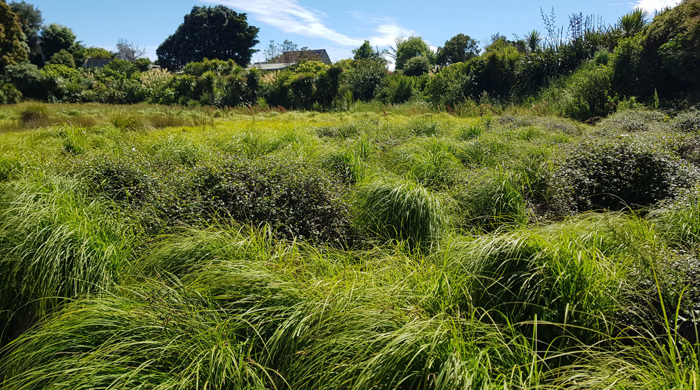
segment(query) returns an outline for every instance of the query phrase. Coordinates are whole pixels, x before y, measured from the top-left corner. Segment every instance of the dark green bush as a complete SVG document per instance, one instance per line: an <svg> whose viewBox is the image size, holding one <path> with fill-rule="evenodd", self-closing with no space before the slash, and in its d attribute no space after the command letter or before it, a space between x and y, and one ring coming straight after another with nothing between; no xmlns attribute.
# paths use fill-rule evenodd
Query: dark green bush
<svg viewBox="0 0 700 390"><path fill-rule="evenodd" d="M144 202L152 192L153 182L143 168L139 167L135 164L124 161L116 161L105 158L90 158L80 162L76 168L77 172L87 183L88 187L92 193L99 194L115 201L126 202L136 204L140 204Z"/></svg>
<svg viewBox="0 0 700 390"><path fill-rule="evenodd" d="M403 69L404 75L409 76L420 76L429 72L431 67L432 67L428 58L420 56L409 59L406 63Z"/></svg>
<svg viewBox="0 0 700 390"><path fill-rule="evenodd" d="M556 197L575 211L599 209L622 210L630 207L635 208L649 206L658 201L675 196L680 189L688 186L692 180L690 172L677 160L666 154L648 147L618 141L614 143L594 142L581 144L567 152L568 157L555 172L550 183Z"/></svg>
<svg viewBox="0 0 700 390"><path fill-rule="evenodd" d="M267 223L282 237L291 238L310 239L318 242L342 245L350 240L350 228L348 216L348 207L342 199L344 189L324 172L316 168L288 161L258 160L248 160L233 158L220 165L212 165L200 168L195 174L194 189L200 196L201 207L208 213L221 217L230 217L238 221L255 224Z"/></svg>

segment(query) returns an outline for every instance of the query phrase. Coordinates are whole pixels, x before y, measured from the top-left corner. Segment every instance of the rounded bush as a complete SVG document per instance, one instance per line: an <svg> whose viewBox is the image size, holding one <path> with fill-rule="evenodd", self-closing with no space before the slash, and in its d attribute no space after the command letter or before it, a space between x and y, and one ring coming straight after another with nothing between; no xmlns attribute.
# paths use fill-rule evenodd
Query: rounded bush
<svg viewBox="0 0 700 390"><path fill-rule="evenodd" d="M691 175L680 161L658 151L628 143L594 143L580 145L569 152L569 156L555 172L551 184L557 197L565 196L562 200L578 211L601 209L619 210L649 206L663 199L672 197L682 188L688 186L691 181Z"/></svg>
<svg viewBox="0 0 700 390"><path fill-rule="evenodd" d="M287 161L231 159L220 165L215 165L199 168L195 174L194 191L200 194L201 208L214 215L229 216L238 221L256 224L269 224L281 237L309 239L318 242L340 244L346 244L350 237L350 228L347 205L342 199L343 187L321 170L307 165Z"/></svg>

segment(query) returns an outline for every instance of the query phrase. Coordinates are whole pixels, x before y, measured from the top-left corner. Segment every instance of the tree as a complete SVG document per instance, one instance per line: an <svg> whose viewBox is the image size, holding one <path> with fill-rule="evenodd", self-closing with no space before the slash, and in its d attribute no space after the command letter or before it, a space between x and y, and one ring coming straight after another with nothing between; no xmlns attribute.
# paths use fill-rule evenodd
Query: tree
<svg viewBox="0 0 700 390"><path fill-rule="evenodd" d="M19 63L27 60L28 56L23 32L17 17L6 3L0 1L0 71L2 71L9 65Z"/></svg>
<svg viewBox="0 0 700 390"><path fill-rule="evenodd" d="M140 47L132 42L130 42L125 39L120 39L116 46L116 51L113 56L118 59L121 59L133 62L140 58L145 57L146 49Z"/></svg>
<svg viewBox="0 0 700 390"><path fill-rule="evenodd" d="M358 48L351 51L354 55L354 60L359 60L364 59L373 61L386 62L383 56L388 52L385 50L379 51L379 49L373 49L369 41L365 40L363 44Z"/></svg>
<svg viewBox="0 0 700 390"><path fill-rule="evenodd" d="M430 71L431 65L429 61L426 57L418 56L419 57L414 57L408 60L404 66L404 75L409 76L420 76Z"/></svg>
<svg viewBox="0 0 700 390"><path fill-rule="evenodd" d="M237 64L244 66L248 65L255 51L251 48L258 43L257 36L259 28L247 24L247 15L243 13L239 14L227 7L219 5L212 7L195 6L190 13L184 17L184 21L178 28L174 34L170 36L160 45L156 51L160 65L171 70L179 70L188 63L194 61L201 61L205 59L233 59Z"/></svg>
<svg viewBox="0 0 700 390"><path fill-rule="evenodd" d="M396 61L395 66L397 70L401 70L409 59L420 56L427 58L431 64L435 64L435 56L433 52L421 37L409 37L408 39L397 41L396 54Z"/></svg>
<svg viewBox="0 0 700 390"><path fill-rule="evenodd" d="M27 45L32 53L37 53L39 48L39 32L43 23L43 19L41 11L24 1L9 3L10 8L18 17L22 30L25 35Z"/></svg>
<svg viewBox="0 0 700 390"><path fill-rule="evenodd" d="M467 35L459 34L445 42L445 46L438 48L437 55L437 64L444 66L460 62L465 62L478 55L478 42Z"/></svg>
<svg viewBox="0 0 700 390"><path fill-rule="evenodd" d="M46 63L51 64L58 64L67 66L71 68L75 68L75 63L73 55L66 50L62 49L51 57L51 59Z"/></svg>
<svg viewBox="0 0 700 390"><path fill-rule="evenodd" d="M70 28L54 23L44 28L41 33L42 47L42 51L45 58L50 59L55 54L62 50L72 51L72 47L76 42L76 36Z"/></svg>

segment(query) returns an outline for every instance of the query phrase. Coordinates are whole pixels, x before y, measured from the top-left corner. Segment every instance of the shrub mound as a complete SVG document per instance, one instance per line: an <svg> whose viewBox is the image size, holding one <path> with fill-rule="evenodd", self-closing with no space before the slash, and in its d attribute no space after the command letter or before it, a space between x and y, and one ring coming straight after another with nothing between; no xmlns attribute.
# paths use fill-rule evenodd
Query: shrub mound
<svg viewBox="0 0 700 390"><path fill-rule="evenodd" d="M622 210L630 207L635 208L649 206L661 200L675 196L680 189L689 186L692 174L680 161L664 153L645 147L626 142L618 142L612 143L591 142L582 144L570 151L565 161L556 169L550 182L556 200L568 205L575 211L581 211L597 209Z"/></svg>

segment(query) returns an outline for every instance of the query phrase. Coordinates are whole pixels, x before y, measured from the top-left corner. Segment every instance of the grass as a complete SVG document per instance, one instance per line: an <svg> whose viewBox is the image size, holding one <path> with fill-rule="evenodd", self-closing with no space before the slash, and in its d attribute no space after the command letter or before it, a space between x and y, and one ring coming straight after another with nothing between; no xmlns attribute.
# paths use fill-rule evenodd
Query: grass
<svg viewBox="0 0 700 390"><path fill-rule="evenodd" d="M686 145L693 145L694 111L668 119L655 112L620 113L594 126L531 114L523 109L464 105L441 113L416 103L393 107L359 103L340 113L288 112L279 110L162 108L157 106L57 105L0 106L0 384L7 389L113 389L117 388L200 389L570 389L697 388L697 311L700 304L697 178ZM591 140L639 143L683 166L692 185L645 208L580 213L564 208L566 188L554 179L570 153ZM342 217L342 239L315 239L334 227L332 217ZM24 126L20 115L32 111L44 113L44 120ZM323 202L326 191L332 191L332 203Z"/></svg>

